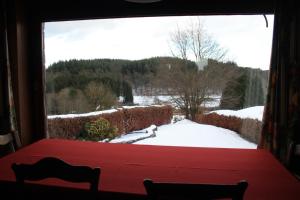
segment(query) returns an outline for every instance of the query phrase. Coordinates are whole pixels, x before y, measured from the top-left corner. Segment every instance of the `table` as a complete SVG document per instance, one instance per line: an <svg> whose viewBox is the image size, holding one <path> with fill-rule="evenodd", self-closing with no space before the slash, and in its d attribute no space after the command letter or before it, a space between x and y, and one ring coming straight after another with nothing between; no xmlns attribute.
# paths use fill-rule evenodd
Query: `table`
<svg viewBox="0 0 300 200"><path fill-rule="evenodd" d="M197 183L218 183L222 184L231 183L235 183L241 180L247 180L249 185L245 193L245 199L300 199L300 183L268 152L264 150L213 148L179 147L142 145L101 143L95 142L89 142L54 139L45 139L39 141L5 157L0 160L0 182L14 182L15 178L10 165L15 162L22 163L33 163L46 156L54 156L60 158L69 163L79 165L87 165L93 167L99 167L102 169L99 187L100 193L115 193L131 195L137 197L145 197L146 193L143 184L144 178L149 178L155 181L182 182ZM63 185L68 187L89 188L84 184L77 185L64 183L57 180L51 179L38 183L48 185Z"/></svg>

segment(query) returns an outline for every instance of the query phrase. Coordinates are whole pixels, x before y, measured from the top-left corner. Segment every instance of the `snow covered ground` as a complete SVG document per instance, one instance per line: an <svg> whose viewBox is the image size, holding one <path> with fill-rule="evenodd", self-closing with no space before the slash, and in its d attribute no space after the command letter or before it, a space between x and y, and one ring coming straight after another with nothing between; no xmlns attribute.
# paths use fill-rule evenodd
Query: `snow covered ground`
<svg viewBox="0 0 300 200"><path fill-rule="evenodd" d="M174 124L163 125L158 127L156 133L156 137L152 137L142 140L138 141L132 144L164 145L162 146L179 146L202 147L229 148L241 148L254 149L258 146L256 144L249 142L242 138L236 133L232 131L225 129L209 125L204 125L193 122L185 119ZM115 139L110 142L125 142L129 140L136 139L139 137L144 137L152 133L150 132L146 133L143 129L142 131L136 132L132 134L128 134L116 139Z"/></svg>
<svg viewBox="0 0 300 200"><path fill-rule="evenodd" d="M233 110L220 110L209 112L212 113L216 113L220 115L231 116L233 116L241 118L246 118L257 119L261 121L262 121L263 114L264 110L264 106L254 106L256 107L251 107L235 111Z"/></svg>
<svg viewBox="0 0 300 200"><path fill-rule="evenodd" d="M161 95L163 96L134 96L133 99L134 104L142 105L144 106L157 104L161 102L168 102L170 103L172 98L170 97L172 96L165 96Z"/></svg>
<svg viewBox="0 0 300 200"><path fill-rule="evenodd" d="M155 128L156 129L158 128L154 125L151 125L151 126L147 128L142 130L136 131L133 132L122 136L118 138L116 138L110 141L110 143L128 143L130 141L141 139L146 137L150 137L153 133ZM155 133L156 135L156 132Z"/></svg>

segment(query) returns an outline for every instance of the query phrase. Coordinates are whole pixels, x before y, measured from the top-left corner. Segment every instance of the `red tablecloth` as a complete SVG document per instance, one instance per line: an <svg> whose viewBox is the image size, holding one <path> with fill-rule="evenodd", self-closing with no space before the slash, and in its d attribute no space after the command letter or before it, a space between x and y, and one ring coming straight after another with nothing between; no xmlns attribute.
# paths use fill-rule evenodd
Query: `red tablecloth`
<svg viewBox="0 0 300 200"><path fill-rule="evenodd" d="M245 194L245 199L282 199L286 200L293 199L300 199L300 184L268 151L260 150L209 148L177 147L163 146L120 144L115 144L61 140L55 139L45 139L22 149L1 159L0 160L0 180L10 181L14 181L14 175L10 165L15 162L22 163L32 163L46 156L56 156L72 164L81 165L87 165L93 167L99 167L102 169L99 187L100 191L129 193L136 194L145 194L143 183L144 178L148 178L158 181L200 183L235 183L241 180L247 180L249 184ZM56 180L49 180L41 182L44 184L52 184L76 187L87 187L87 185L75 185Z"/></svg>

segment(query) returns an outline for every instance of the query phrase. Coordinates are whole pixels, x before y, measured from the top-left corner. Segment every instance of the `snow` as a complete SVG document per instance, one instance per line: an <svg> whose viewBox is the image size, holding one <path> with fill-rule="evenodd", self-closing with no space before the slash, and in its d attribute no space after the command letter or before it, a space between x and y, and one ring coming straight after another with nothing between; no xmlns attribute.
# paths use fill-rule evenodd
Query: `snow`
<svg viewBox="0 0 300 200"><path fill-rule="evenodd" d="M172 96L164 95L160 95L156 96L134 96L134 101L133 99L134 104L140 105L142 106L146 106L158 104L170 104L174 106L177 106L173 103L172 102ZM212 95L209 97L213 99L211 101L203 102L202 106L207 107L218 107L220 104L220 100L221 96L219 95Z"/></svg>
<svg viewBox="0 0 300 200"><path fill-rule="evenodd" d="M156 137L152 137L142 140L138 141L132 144L162 145L165 146L177 146L200 147L228 148L237 148L256 149L257 145L253 143L249 142L242 138L236 133L232 131L226 129L208 125L199 124L186 119L185 119L173 124L164 125L158 127L156 133ZM129 134L123 136L117 139L110 141L113 142L124 142L142 137L148 136L152 133L147 133L140 131L143 133L136 132Z"/></svg>
<svg viewBox="0 0 300 200"><path fill-rule="evenodd" d="M134 96L133 102L135 103L133 104L136 104L144 106L150 105L157 104L160 102L171 102L172 97L170 96L162 95L160 96Z"/></svg>
<svg viewBox="0 0 300 200"><path fill-rule="evenodd" d="M116 109L109 109L111 110L107 110L92 112L80 114L72 114L56 115L48 115L47 117L48 119L61 118L71 118L82 117L93 116L97 115L111 113L119 111Z"/></svg>
<svg viewBox="0 0 300 200"><path fill-rule="evenodd" d="M109 142L112 143L125 143L130 141L135 140L142 138L149 137L153 134L154 130L158 128L154 125L151 125L151 126L145 129L137 131L127 134L123 135L120 137L114 139Z"/></svg>
<svg viewBox="0 0 300 200"><path fill-rule="evenodd" d="M254 106L256 107L251 107L235 111L233 110L220 110L209 112L212 113L216 113L220 115L231 116L233 116L241 118L247 118L256 119L260 121L262 121L264 109L264 106Z"/></svg>
<svg viewBox="0 0 300 200"><path fill-rule="evenodd" d="M124 106L116 109L112 109L99 111L86 113L78 114L71 114L55 115L47 115L48 119L61 118L71 118L82 117L93 116L103 114L111 113L116 112L123 109L127 109L140 108L144 108L149 106ZM165 105L163 105L150 105L156 107L161 107Z"/></svg>
<svg viewBox="0 0 300 200"><path fill-rule="evenodd" d="M141 108L146 108L150 106L147 106L137 105L139 106L122 106L122 108L126 109ZM151 104L151 107L162 107L166 105L157 105L153 104L152 106Z"/></svg>

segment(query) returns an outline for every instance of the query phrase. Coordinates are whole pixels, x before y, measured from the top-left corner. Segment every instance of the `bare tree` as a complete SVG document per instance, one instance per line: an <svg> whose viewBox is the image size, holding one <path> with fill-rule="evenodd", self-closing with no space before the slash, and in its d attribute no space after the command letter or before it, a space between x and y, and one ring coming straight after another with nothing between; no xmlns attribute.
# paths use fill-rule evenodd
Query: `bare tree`
<svg viewBox="0 0 300 200"><path fill-rule="evenodd" d="M171 53L175 56L185 60L184 64L176 68L173 67L168 82L172 90L173 101L178 107L184 111L187 118L194 120L196 116L196 114L201 112L202 104L210 99L212 81L209 75L210 70L200 70L196 64L188 60L189 56L194 56L191 60L195 60L197 64L200 60L211 58L219 60L225 57L226 51L205 32L203 25L198 17L197 21L192 21L188 27L183 29L177 26L177 30L170 34L170 39L172 46Z"/></svg>
<svg viewBox="0 0 300 200"><path fill-rule="evenodd" d="M220 61L220 60L224 59L225 56L227 52L224 48L220 47L220 45L214 40L212 38L206 31L204 28L204 25L198 17L195 21L191 21L189 27L185 30L183 31L187 34L188 40L189 48L192 53L193 54L196 61L200 61L202 59L208 59L208 58Z"/></svg>
<svg viewBox="0 0 300 200"><path fill-rule="evenodd" d="M61 114L74 113L82 113L90 111L89 109L89 105L85 96L81 90L72 88L64 88L57 94L52 97L56 100L55 101L56 105L54 104L56 106L57 112ZM56 108L51 108L54 109Z"/></svg>
<svg viewBox="0 0 300 200"><path fill-rule="evenodd" d="M199 71L195 63L193 68L189 68L188 66L182 66L178 68L174 67L171 71L167 81L169 84L169 88L171 88L172 101L176 104L177 107L184 111L187 118L194 120L197 114L201 112L201 107L203 103L210 100L209 94L210 92L210 84L209 80L206 75L203 71ZM188 60L186 65L190 65L188 63Z"/></svg>
<svg viewBox="0 0 300 200"><path fill-rule="evenodd" d="M92 107L92 110L101 110L110 108L115 105L116 105L116 100L117 100L116 96L112 93L111 89L100 83L92 82L90 82L86 87L84 91Z"/></svg>
<svg viewBox="0 0 300 200"><path fill-rule="evenodd" d="M188 59L188 58L189 38L187 30L183 30L178 27L180 26L177 26L177 30L171 33L170 35L171 45L174 46L173 51L171 47L171 49L172 55L175 57L179 57L183 59Z"/></svg>

